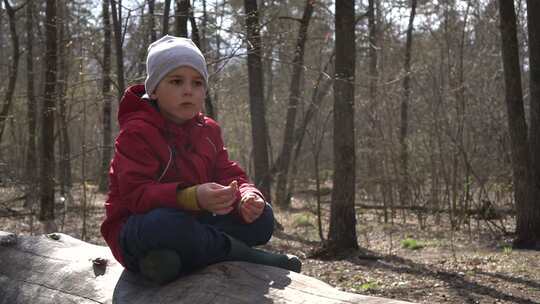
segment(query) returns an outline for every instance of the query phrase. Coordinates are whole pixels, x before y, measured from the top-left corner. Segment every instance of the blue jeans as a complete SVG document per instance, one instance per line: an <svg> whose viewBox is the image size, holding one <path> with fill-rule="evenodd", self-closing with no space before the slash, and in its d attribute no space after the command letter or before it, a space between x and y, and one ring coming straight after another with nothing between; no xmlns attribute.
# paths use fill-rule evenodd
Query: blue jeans
<svg viewBox="0 0 540 304"><path fill-rule="evenodd" d="M179 256L181 260L183 272L191 271L204 266L224 260L228 253L230 245L225 233L251 246L266 244L272 236L274 225L274 215L271 207L267 204L262 214L257 220L250 224L243 223L236 215L213 215L207 212L196 217L181 210L169 208L158 208L144 214L131 215L123 226L119 238L119 242L125 265L128 270L139 272L138 261L153 250L168 249L175 251Z"/></svg>

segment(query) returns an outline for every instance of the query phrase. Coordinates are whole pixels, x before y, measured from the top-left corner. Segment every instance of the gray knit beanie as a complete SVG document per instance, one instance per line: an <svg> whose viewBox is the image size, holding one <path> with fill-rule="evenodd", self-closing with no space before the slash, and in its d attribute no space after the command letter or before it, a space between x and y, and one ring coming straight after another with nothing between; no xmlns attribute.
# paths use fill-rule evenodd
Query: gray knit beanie
<svg viewBox="0 0 540 304"><path fill-rule="evenodd" d="M205 86L207 85L208 75L205 58L202 53L191 39L166 35L149 45L146 65L147 75L145 82L145 88L148 95L153 93L157 87L159 82L171 71L181 66L188 66L198 71L204 80Z"/></svg>

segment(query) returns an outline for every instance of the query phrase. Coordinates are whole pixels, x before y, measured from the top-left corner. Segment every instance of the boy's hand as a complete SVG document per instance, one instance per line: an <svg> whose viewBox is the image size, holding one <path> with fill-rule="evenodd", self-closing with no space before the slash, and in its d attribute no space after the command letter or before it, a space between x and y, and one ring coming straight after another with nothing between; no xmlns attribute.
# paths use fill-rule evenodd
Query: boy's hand
<svg viewBox="0 0 540 304"><path fill-rule="evenodd" d="M255 221L262 213L266 204L264 200L259 196L252 193L248 193L241 197L241 201L239 207L239 213L246 223L251 223Z"/></svg>
<svg viewBox="0 0 540 304"><path fill-rule="evenodd" d="M227 214L233 210L233 205L236 199L236 194L238 190L238 186L236 181L232 181L229 186L223 186L219 184L211 182L202 184L197 187L197 197L198 203L200 208L216 214L222 215Z"/></svg>

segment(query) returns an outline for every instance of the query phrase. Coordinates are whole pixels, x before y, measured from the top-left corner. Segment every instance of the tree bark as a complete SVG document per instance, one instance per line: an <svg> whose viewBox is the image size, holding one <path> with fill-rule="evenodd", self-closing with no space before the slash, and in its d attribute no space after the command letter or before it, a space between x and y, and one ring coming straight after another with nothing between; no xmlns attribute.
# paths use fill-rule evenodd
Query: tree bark
<svg viewBox="0 0 540 304"><path fill-rule="evenodd" d="M188 37L187 23L189 14L190 1L188 0L177 0L176 2L175 15L175 32L176 36L181 37Z"/></svg>
<svg viewBox="0 0 540 304"><path fill-rule="evenodd" d="M113 28L115 41L116 68L117 72L117 87L118 95L120 98L123 94L125 87L124 67L123 60L123 38L122 21L121 0L116 0L114 1L110 1L113 24ZM117 7L117 1L118 3L118 10Z"/></svg>
<svg viewBox="0 0 540 304"><path fill-rule="evenodd" d="M354 207L355 201L355 164L356 160L355 153L354 106L355 60L355 7L354 0L335 2L335 44L336 48L334 94L334 105L333 118L334 122L333 139L334 166L330 221L330 225L328 237L328 247L338 249L357 249L356 219Z"/></svg>
<svg viewBox="0 0 540 304"><path fill-rule="evenodd" d="M46 12L45 33L46 37L45 62L45 81L43 97L44 103L43 108L41 131L41 150L42 152L40 161L41 165L40 178L40 207L39 220L45 223L45 230L53 230L54 226L52 224L55 218L54 209L54 201L55 193L54 188L55 184L54 179L54 166L55 162L54 149L54 140L56 91L57 67L57 16L56 18L57 2L54 0L47 0L46 5Z"/></svg>
<svg viewBox="0 0 540 304"><path fill-rule="evenodd" d="M67 35L68 19L69 11L67 7L68 3L64 0L60 0L57 11L59 23L57 23L59 28L58 32L60 48L58 48L58 80L57 84L58 98L58 107L57 111L58 117L57 123L60 136L59 146L60 154L60 159L58 163L58 172L60 183L60 191L62 196L66 197L72 186L71 169L71 154L68 118L66 100L67 85L69 76L69 67L67 61L67 51L68 49L66 41L68 41Z"/></svg>
<svg viewBox="0 0 540 304"><path fill-rule="evenodd" d="M539 236L533 228L539 224L534 222L535 218L533 214L534 208L536 202L532 201L531 193L532 183L529 150L527 139L527 128L525 119L521 81L521 74L518 49L516 17L513 1L499 0L500 23L502 56L505 82L505 99L507 110L507 115L511 144L512 165L514 188L514 196L517 214L516 221L516 238L513 244L519 248L537 247Z"/></svg>
<svg viewBox="0 0 540 304"><path fill-rule="evenodd" d="M30 208L34 206L38 195L36 194L37 180L36 175L37 163L36 152L37 154L36 133L36 112L37 104L35 96L34 83L34 78L35 74L34 69L33 44L34 40L34 28L33 24L34 12L33 14L34 7L33 2L29 1L26 5L25 28L26 26L26 47L27 101L27 115L28 127L27 131L28 135L26 157L26 178L28 182L27 197L25 204L25 207Z"/></svg>
<svg viewBox="0 0 540 304"><path fill-rule="evenodd" d="M361 295L340 291L314 278L272 267L242 262L228 262L215 264L184 276L164 286L159 286L152 284L136 273L125 271L122 266L115 261L107 247L93 245L60 233L47 236L17 236L0 231L0 268L2 272L0 288L1 303L17 304L28 303L38 304L97 303L164 303L219 303L223 304L264 303L310 303L329 304L352 303L377 304L405 304L410 302Z"/></svg>
<svg viewBox="0 0 540 304"><path fill-rule="evenodd" d="M530 202L532 230L537 239L540 237L540 19L537 17L540 16L540 1L528 0L527 3L529 50L530 77L529 81L530 93L530 145L532 168L532 176L533 198Z"/></svg>
<svg viewBox="0 0 540 304"><path fill-rule="evenodd" d="M188 1L189 19L192 31L192 36L191 38L201 51L205 55L206 51L202 42L203 37L201 37L199 29L197 25L196 20L193 14L193 10L191 6ZM210 87L207 84L207 90L205 100L205 114L215 120L217 120L216 112L212 100ZM206 13L203 15L206 16Z"/></svg>
<svg viewBox="0 0 540 304"><path fill-rule="evenodd" d="M102 0L102 12L104 36L103 51L102 89L101 87L103 104L102 105L102 130L103 134L102 149L101 166L99 190L105 192L108 188L108 178L109 166L112 154L112 149L111 108L111 80L110 76L111 72L111 41L111 29L109 9L109 0Z"/></svg>
<svg viewBox="0 0 540 304"><path fill-rule="evenodd" d="M375 0L369 0L367 13L368 21L368 35L369 46L368 50L369 62L369 70L368 92L369 100L365 115L367 119L366 123L365 150L360 158L366 162L366 168L369 178L364 183L367 193L371 195L375 195L377 183L380 179L380 170L378 165L381 163L380 153L377 153L377 148L376 144L378 139L377 133L379 122L377 109L380 102L377 97L378 92L378 81L379 77L378 72L378 25L376 11L377 4Z"/></svg>
<svg viewBox="0 0 540 304"><path fill-rule="evenodd" d="M313 11L314 0L306 0L305 8L298 33L294 57L292 62L293 68L292 80L291 80L289 100L286 117L286 122L284 130L282 150L280 156L282 157L278 172L276 191L276 204L283 208L290 208L290 196L287 187L291 157L294 144L294 133L296 122L297 107L302 95L300 82L303 78L304 53L307 37L309 24Z"/></svg>
<svg viewBox="0 0 540 304"><path fill-rule="evenodd" d="M18 9L12 7L8 0L4 0L5 5L8 17L12 47L12 54L11 65L9 69L9 76L7 89L2 103L2 107L0 111L0 142L2 142L3 132L4 134L5 127L9 112L11 108L17 80L19 59L20 57L19 40L18 35L16 29L16 18L15 14Z"/></svg>
<svg viewBox="0 0 540 304"><path fill-rule="evenodd" d="M407 32L405 52L404 69L405 75L403 81L403 95L400 108L401 114L400 135L399 139L400 143L400 177L399 181L400 185L400 196L401 204L406 205L410 203L410 190L408 185L409 181L409 173L408 169L409 155L407 138L408 136L408 111L410 95L410 84L411 62L412 36L414 28L414 19L415 19L417 0L411 0L411 8Z"/></svg>
<svg viewBox="0 0 540 304"><path fill-rule="evenodd" d="M157 37L155 27L155 19L154 12L155 4L155 0L148 0L148 10L149 26L148 24L151 42L153 42L157 40Z"/></svg>
<svg viewBox="0 0 540 304"><path fill-rule="evenodd" d="M247 57L248 65L249 91L250 108L252 131L252 136L254 160L255 183L263 193L267 200L271 200L270 191L270 177L269 172L267 128L264 101L264 93L263 70L261 58L261 41L258 9L256 0L245 0L244 5L246 16L247 46L248 53Z"/></svg>
<svg viewBox="0 0 540 304"><path fill-rule="evenodd" d="M162 23L162 36L164 36L169 33L169 20L170 8L171 0L165 0L164 3L164 9Z"/></svg>

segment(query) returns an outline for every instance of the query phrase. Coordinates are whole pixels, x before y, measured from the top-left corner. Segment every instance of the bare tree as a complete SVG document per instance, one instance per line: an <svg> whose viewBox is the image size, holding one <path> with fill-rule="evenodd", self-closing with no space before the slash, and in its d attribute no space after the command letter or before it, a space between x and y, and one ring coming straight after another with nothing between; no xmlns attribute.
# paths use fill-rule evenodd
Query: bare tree
<svg viewBox="0 0 540 304"><path fill-rule="evenodd" d="M246 16L247 46L248 54L247 58L248 64L249 93L253 149L254 159L255 183L261 190L267 199L271 199L270 192L270 181L269 170L267 129L264 100L263 70L261 58L261 40L259 18L259 14L256 0L244 0L244 5Z"/></svg>
<svg viewBox="0 0 540 304"><path fill-rule="evenodd" d="M533 200L531 188L532 184L531 167L527 137L527 129L524 110L522 90L517 34L516 15L513 1L499 0L500 25L505 86L505 98L511 145L512 166L514 187L514 196L517 214L516 221L516 238L513 245L519 248L534 247L540 239L537 229L532 229L540 224L533 221L538 219L536 213L538 209L535 205L537 202Z"/></svg>
<svg viewBox="0 0 540 304"><path fill-rule="evenodd" d="M109 9L109 0L102 0L102 7L103 29L104 30L102 74L102 98L103 102L102 107L102 122L103 138L102 147L101 172L99 188L102 192L107 190L108 184L108 177L109 165L112 153L111 109L111 80L110 76L111 72L111 29Z"/></svg>
<svg viewBox="0 0 540 304"><path fill-rule="evenodd" d="M336 45L333 118L334 122L333 139L334 164L333 185L331 203L330 225L328 237L328 247L334 249L354 249L358 248L356 229L355 198L355 177L356 159L355 155L354 102L355 64L355 0L345 0L335 2L335 47Z"/></svg>
<svg viewBox="0 0 540 304"><path fill-rule="evenodd" d="M60 135L59 147L60 157L58 164L58 170L60 182L60 192L63 197L69 196L70 190L72 186L71 169L71 152L69 130L67 98L66 96L68 87L69 72L68 57L69 44L68 29L69 21L68 23L69 10L67 6L68 4L66 0L59 0L57 8L57 13L59 22L57 22L59 43L58 54L57 99L58 105L57 112L58 118L56 121L58 128L57 129Z"/></svg>
<svg viewBox="0 0 540 304"><path fill-rule="evenodd" d="M27 125L28 139L26 155L26 173L25 175L29 185L27 193L27 198L25 203L25 207L32 207L37 199L36 187L37 183L36 172L37 167L36 150L36 119L37 115L36 112L37 104L35 96L34 83L34 78L35 74L34 69L34 56L33 48L34 28L33 24L34 14L34 2L28 1L26 8L25 24L26 30L26 63L27 85L27 117L28 123Z"/></svg>
<svg viewBox="0 0 540 304"><path fill-rule="evenodd" d="M10 33L11 37L12 49L12 54L11 65L9 69L9 73L8 86L5 94L0 112L0 142L2 142L2 139L5 128L6 121L12 104L17 79L19 59L20 57L19 40L18 35L16 29L16 11L23 6L20 6L16 8L12 7L8 0L4 0L9 22Z"/></svg>
<svg viewBox="0 0 540 304"><path fill-rule="evenodd" d="M169 33L169 20L170 8L171 0L165 0L164 3L164 9L162 23L162 36L163 36Z"/></svg>
<svg viewBox="0 0 540 304"><path fill-rule="evenodd" d="M407 141L409 124L408 111L410 95L411 52L412 46L412 36L414 28L414 19L415 19L417 0L411 0L411 8L406 38L404 69L405 75L403 81L403 94L401 102L401 115L400 134L399 138L400 142L400 199L402 205L408 205L410 198L410 192L408 184L409 182L409 175L408 166L409 158L408 143Z"/></svg>
<svg viewBox="0 0 540 304"><path fill-rule="evenodd" d="M287 106L286 122L284 130L283 141L279 167L278 171L276 191L276 204L287 209L290 205L290 196L287 187L290 163L294 142L294 133L296 122L296 114L299 101L302 97L301 86L300 82L303 78L304 60L304 52L309 24L313 11L314 0L306 0L303 16L300 21L300 25L298 33L293 61L293 72L290 87L288 108Z"/></svg>
<svg viewBox="0 0 540 304"><path fill-rule="evenodd" d="M54 186L54 167L55 161L54 150L55 104L56 96L57 62L57 4L56 0L47 0L46 5L46 11L45 34L46 38L45 61L45 81L43 97L44 100L41 130L41 144L42 148L40 177L40 209L39 220L43 222L44 232L51 232L56 230L54 222L55 217L54 206L54 199L55 195Z"/></svg>
<svg viewBox="0 0 540 304"><path fill-rule="evenodd" d="M206 51L202 42L205 41L205 37L201 35L199 28L197 25L196 20L194 16L192 8L188 1L188 9L189 19L192 31L191 34L191 38L194 42L204 54ZM205 114L210 117L217 120L217 117L214 105L213 105L210 88L207 88L205 100ZM204 7L203 26L203 34L205 31L206 22L205 19L207 18L206 9Z"/></svg>
<svg viewBox="0 0 540 304"><path fill-rule="evenodd" d="M125 88L124 64L123 62L124 58L123 51L123 41L122 18L122 4L121 0L110 0L111 6L111 11L112 15L114 36L116 61L117 79L117 86L118 96L122 96Z"/></svg>
<svg viewBox="0 0 540 304"><path fill-rule="evenodd" d="M175 35L181 37L188 37L187 23L189 14L190 2L189 0L176 0L175 13Z"/></svg>
<svg viewBox="0 0 540 304"><path fill-rule="evenodd" d="M530 96L530 130L529 134L532 168L532 174L533 180L531 184L533 191L533 198L530 202L529 210L531 218L529 222L532 237L539 248L540 234L540 204L539 200L540 196L540 19L537 17L540 16L540 1L527 0L527 5L529 48L530 80L529 78Z"/></svg>
<svg viewBox="0 0 540 304"><path fill-rule="evenodd" d="M148 0L148 14L149 22L148 27L149 29L151 42L156 41L157 39L157 37L155 27L155 19L154 12L155 4L155 0Z"/></svg>

